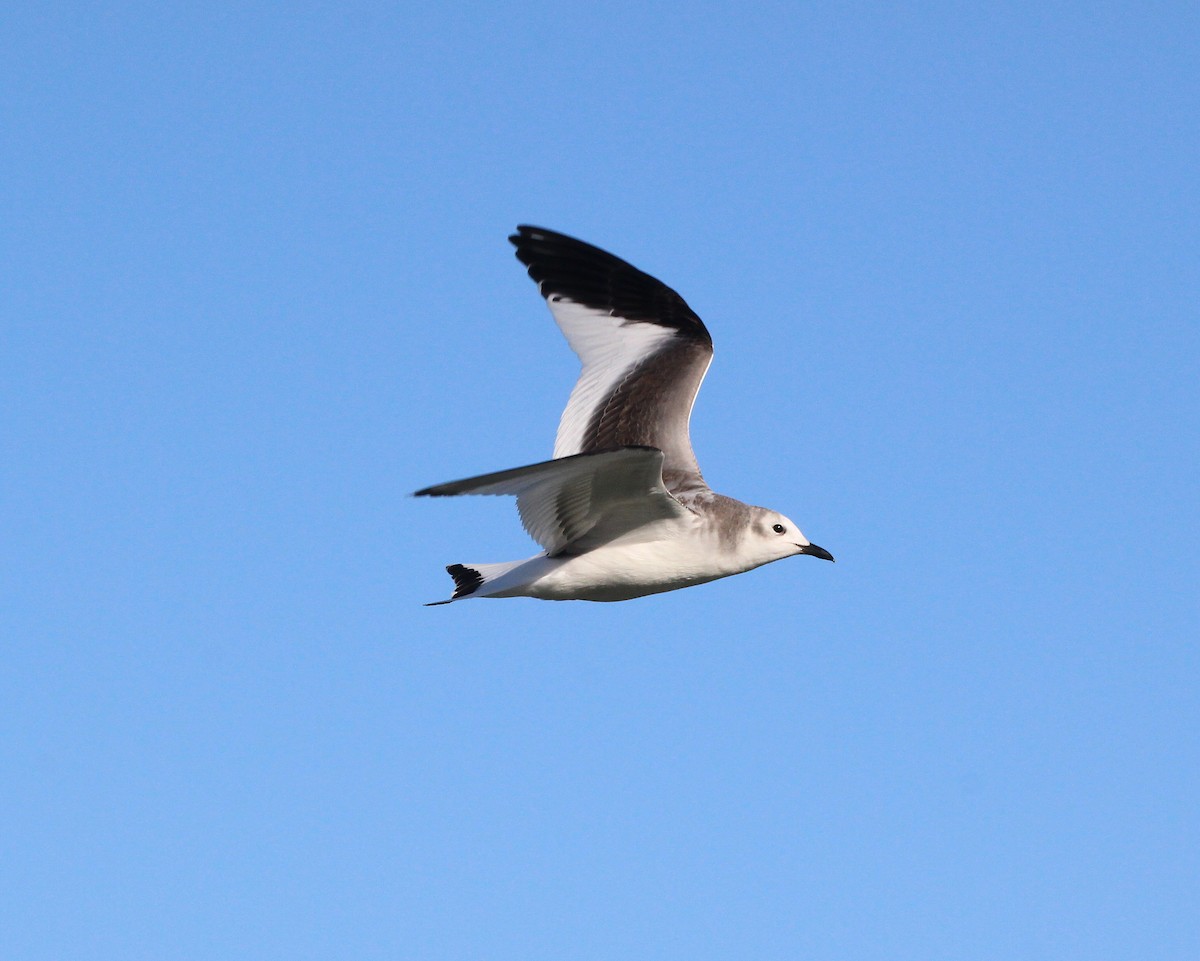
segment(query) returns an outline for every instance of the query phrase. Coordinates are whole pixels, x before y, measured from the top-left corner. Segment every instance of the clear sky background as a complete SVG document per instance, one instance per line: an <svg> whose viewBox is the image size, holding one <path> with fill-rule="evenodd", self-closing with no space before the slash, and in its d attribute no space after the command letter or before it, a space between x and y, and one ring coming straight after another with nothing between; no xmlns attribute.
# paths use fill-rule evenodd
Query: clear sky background
<svg viewBox="0 0 1200 961"><path fill-rule="evenodd" d="M0 956L13 959L431 959L435 961L1098 959L1200 958L1200 228L1200 16L1194 3L530 3L17 3L1 27L0 422ZM615 605L504 600L422 608L450 592L444 564L532 555L510 500L412 500L417 487L546 458L577 364L504 238L521 221L563 230L611 250L677 288L709 325L718 350L691 424L698 457L714 489L788 513L838 564L799 558L691 590Z"/></svg>

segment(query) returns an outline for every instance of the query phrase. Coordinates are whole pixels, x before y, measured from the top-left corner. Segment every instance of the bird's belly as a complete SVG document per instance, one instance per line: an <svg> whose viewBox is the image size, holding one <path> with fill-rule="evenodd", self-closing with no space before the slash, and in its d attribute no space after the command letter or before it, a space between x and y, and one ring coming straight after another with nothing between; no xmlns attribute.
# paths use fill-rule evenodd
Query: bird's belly
<svg viewBox="0 0 1200 961"><path fill-rule="evenodd" d="M528 594L545 599L574 599L598 601L619 601L704 583L736 572L716 563L711 555L686 542L662 541L653 543L607 545L582 555L560 559L561 563L528 587Z"/></svg>

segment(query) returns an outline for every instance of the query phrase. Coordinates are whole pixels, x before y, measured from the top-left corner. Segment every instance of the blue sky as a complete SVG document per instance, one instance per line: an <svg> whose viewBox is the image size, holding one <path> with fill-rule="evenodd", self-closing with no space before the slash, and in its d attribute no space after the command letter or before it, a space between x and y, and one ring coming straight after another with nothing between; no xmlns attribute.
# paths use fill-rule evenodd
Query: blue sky
<svg viewBox="0 0 1200 961"><path fill-rule="evenodd" d="M1200 954L1198 415L1200 248L1200 18L1193 4L435 4L18 4L0 35L2 93L0 603L0 952L15 959L283 959L1193 959ZM801 558L694 589L617 605L512 600L423 608L449 592L446 562L506 560L534 553L508 501L409 499L419 486L546 458L577 365L504 238L521 221L569 232L613 251L677 288L710 326L717 352L691 424L704 475L717 490L788 513L838 564Z"/></svg>

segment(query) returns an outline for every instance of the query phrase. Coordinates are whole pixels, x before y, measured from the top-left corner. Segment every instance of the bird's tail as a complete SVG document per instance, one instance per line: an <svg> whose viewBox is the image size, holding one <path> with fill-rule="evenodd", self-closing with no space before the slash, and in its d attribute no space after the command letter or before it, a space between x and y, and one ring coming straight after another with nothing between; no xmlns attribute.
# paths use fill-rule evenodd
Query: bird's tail
<svg viewBox="0 0 1200 961"><path fill-rule="evenodd" d="M492 591L487 590L501 577L524 562L512 562L485 564L451 564L445 568L454 580L455 588L451 598L443 601L433 602L424 606L437 606L472 597L492 596Z"/></svg>

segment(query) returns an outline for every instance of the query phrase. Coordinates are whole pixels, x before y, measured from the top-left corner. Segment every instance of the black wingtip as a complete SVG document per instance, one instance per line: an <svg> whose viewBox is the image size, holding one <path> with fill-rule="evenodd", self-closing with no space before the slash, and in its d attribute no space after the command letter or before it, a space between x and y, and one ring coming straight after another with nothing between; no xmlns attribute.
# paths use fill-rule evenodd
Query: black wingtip
<svg viewBox="0 0 1200 961"><path fill-rule="evenodd" d="M711 345L711 337L700 319L678 293L660 281L607 251L565 234L522 223L508 239L514 245L516 258L522 263L544 297L558 296L625 320L650 323L674 329L684 336Z"/></svg>
<svg viewBox="0 0 1200 961"><path fill-rule="evenodd" d="M560 238L573 241L575 239L561 233L537 226L526 224L519 224L507 239L515 246L519 245L522 241L540 236L548 238Z"/></svg>
<svg viewBox="0 0 1200 961"><path fill-rule="evenodd" d="M515 230L507 239L516 249L516 257L528 266L527 253L523 254L530 245L540 240L549 240L553 239L571 241L575 240L553 231L531 225L521 224Z"/></svg>

